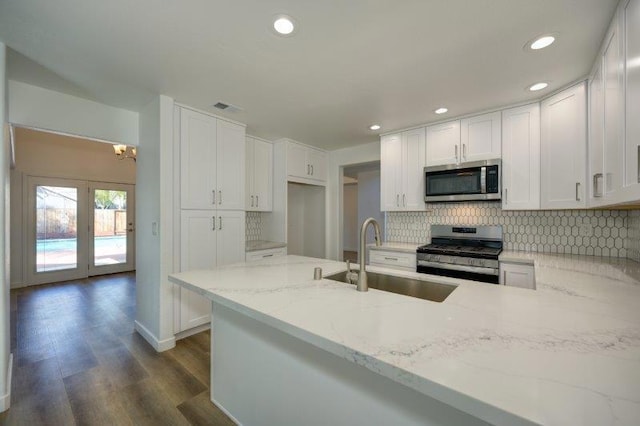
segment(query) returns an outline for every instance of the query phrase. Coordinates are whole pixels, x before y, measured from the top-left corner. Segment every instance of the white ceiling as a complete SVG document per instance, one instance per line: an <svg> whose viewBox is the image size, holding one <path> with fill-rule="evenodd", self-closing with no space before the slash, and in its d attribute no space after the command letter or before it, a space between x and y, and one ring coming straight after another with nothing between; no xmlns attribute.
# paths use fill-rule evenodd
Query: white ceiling
<svg viewBox="0 0 640 426"><path fill-rule="evenodd" d="M182 103L224 115L248 124L248 133L273 140L284 136L328 150L377 140L379 133L443 119L432 112L439 106L447 106L451 117L541 97L524 89L536 81L549 81L547 93L588 74L616 5L617 0L259 0L186 0L180 1L132 0L1 0L0 5L0 39L17 52L10 52L8 75L13 79L69 93L136 111L156 94L167 94ZM279 12L295 17L299 29L293 37L278 37L269 29L273 18ZM540 52L525 52L522 46L535 35L558 32L558 42ZM226 114L209 107L219 100L239 106L244 111ZM367 129L374 122L384 127L376 133Z"/></svg>

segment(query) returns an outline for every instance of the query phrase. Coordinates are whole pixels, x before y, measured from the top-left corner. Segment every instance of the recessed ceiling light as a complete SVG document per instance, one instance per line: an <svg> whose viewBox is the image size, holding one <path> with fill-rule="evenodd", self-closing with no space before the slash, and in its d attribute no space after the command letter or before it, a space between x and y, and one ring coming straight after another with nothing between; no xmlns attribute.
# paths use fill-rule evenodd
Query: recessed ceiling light
<svg viewBox="0 0 640 426"><path fill-rule="evenodd" d="M377 130L381 129L381 126L377 124L374 124L368 127L370 128L368 129L373 130Z"/></svg>
<svg viewBox="0 0 640 426"><path fill-rule="evenodd" d="M449 111L448 110L448 109L444 107L443 107L436 109L434 112L437 114L443 114Z"/></svg>
<svg viewBox="0 0 640 426"><path fill-rule="evenodd" d="M547 47L554 43L557 37L557 33L547 33L549 34L540 35L528 41L524 46L524 50L529 51L534 51L546 48Z"/></svg>
<svg viewBox="0 0 640 426"><path fill-rule="evenodd" d="M529 91L538 91L544 89L548 86L548 83L544 82L539 82L541 83L537 83L530 86L528 88Z"/></svg>
<svg viewBox="0 0 640 426"><path fill-rule="evenodd" d="M534 50L537 50L542 49L549 46L554 43L556 37L548 35L550 36L543 36L537 39L533 42L531 43L530 48Z"/></svg>
<svg viewBox="0 0 640 426"><path fill-rule="evenodd" d="M281 35L287 36L292 34L295 30L295 26L294 22L292 18L286 15L279 15L274 18L273 27L276 32Z"/></svg>

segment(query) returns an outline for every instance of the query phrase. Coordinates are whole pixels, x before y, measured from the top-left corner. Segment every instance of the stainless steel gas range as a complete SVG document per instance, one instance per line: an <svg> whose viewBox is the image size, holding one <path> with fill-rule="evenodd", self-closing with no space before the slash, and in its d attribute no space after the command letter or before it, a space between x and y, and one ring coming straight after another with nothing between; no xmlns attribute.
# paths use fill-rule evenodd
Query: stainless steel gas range
<svg viewBox="0 0 640 426"><path fill-rule="evenodd" d="M503 246L502 226L469 226L431 225L431 243L417 248L417 272L485 282L499 284L499 262L498 258Z"/></svg>

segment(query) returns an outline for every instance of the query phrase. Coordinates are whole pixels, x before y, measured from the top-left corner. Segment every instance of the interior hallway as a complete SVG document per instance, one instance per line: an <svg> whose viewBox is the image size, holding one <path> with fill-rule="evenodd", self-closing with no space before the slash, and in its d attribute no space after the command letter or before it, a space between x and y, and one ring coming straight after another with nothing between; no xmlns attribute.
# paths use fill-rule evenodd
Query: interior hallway
<svg viewBox="0 0 640 426"><path fill-rule="evenodd" d="M135 306L135 273L126 273L55 284L11 290L11 351L14 355L11 409L0 414L0 425L68 425L75 424L98 425L233 425L231 421L209 401L210 333L204 332L179 341L174 349L159 354L134 330Z"/></svg>

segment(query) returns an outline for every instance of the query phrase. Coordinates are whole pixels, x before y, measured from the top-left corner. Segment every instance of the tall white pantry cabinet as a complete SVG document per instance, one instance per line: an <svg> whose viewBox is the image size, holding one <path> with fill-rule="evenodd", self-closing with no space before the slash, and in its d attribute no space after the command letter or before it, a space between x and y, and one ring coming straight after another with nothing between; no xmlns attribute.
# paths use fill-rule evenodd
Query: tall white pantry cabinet
<svg viewBox="0 0 640 426"><path fill-rule="evenodd" d="M176 165L180 179L179 242L179 263L181 271L196 269L209 269L226 264L243 261L245 256L245 126L184 107L176 106L174 116ZM175 287L174 328L176 334L201 327L210 322L210 301L187 288Z"/></svg>

